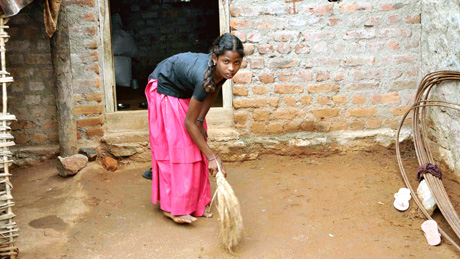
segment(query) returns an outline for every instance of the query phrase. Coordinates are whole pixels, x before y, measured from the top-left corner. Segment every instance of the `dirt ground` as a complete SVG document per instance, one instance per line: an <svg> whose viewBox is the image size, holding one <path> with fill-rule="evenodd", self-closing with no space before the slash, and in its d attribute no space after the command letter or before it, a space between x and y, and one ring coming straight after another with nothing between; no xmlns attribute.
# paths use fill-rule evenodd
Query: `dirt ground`
<svg viewBox="0 0 460 259"><path fill-rule="evenodd" d="M228 179L240 200L245 228L241 243L232 255L225 251L218 243L218 217L210 219L201 218L192 225L178 225L163 216L159 208L150 202L151 182L140 176L144 170L150 168L149 164L127 164L115 172L106 172L98 162L92 162L74 177L64 179L58 176L54 161L32 168L15 170L13 176L16 221L21 232L17 243L20 249L20 258L247 258L460 258L460 253L446 241L435 247L428 245L420 227L425 218L411 199L409 211L399 212L393 206L393 194L405 185L400 175L394 150L381 149L370 152L353 152L323 156L292 157L267 155L253 161L225 164L229 175ZM455 207L460 207L460 184L445 175L443 181ZM413 152L406 152L405 157L406 170L415 179L417 167ZM437 214L439 221L444 230L450 231Z"/></svg>

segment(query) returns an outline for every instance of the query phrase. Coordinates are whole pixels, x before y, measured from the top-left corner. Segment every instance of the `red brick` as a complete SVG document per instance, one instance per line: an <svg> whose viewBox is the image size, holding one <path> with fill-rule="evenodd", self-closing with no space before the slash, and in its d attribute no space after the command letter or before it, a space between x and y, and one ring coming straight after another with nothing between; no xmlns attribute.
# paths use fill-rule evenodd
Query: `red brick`
<svg viewBox="0 0 460 259"><path fill-rule="evenodd" d="M346 104L347 102L347 97L345 96L333 96L332 99L335 104Z"/></svg>
<svg viewBox="0 0 460 259"><path fill-rule="evenodd" d="M89 102L93 101L97 102L101 102L102 100L102 96L103 98L102 92L92 92L94 93L90 93L86 94L86 100Z"/></svg>
<svg viewBox="0 0 460 259"><path fill-rule="evenodd" d="M249 42L253 43L257 43L261 41L262 41L262 34L259 32L252 32L248 34L248 38L247 38Z"/></svg>
<svg viewBox="0 0 460 259"><path fill-rule="evenodd" d="M340 25L342 24L342 20L338 18L332 17L334 18L329 18L329 20L328 25L331 26L335 26Z"/></svg>
<svg viewBox="0 0 460 259"><path fill-rule="evenodd" d="M368 73L365 71L361 69L355 69L351 71L351 76L352 76L354 81L360 81L364 79Z"/></svg>
<svg viewBox="0 0 460 259"><path fill-rule="evenodd" d="M269 123L268 126L268 132L271 133L279 133L283 132L283 125L281 123L275 122L273 123Z"/></svg>
<svg viewBox="0 0 460 259"><path fill-rule="evenodd" d="M331 15L333 14L333 10L334 4L330 3L328 3L326 4L318 5L314 7L308 9L308 12L317 15Z"/></svg>
<svg viewBox="0 0 460 259"><path fill-rule="evenodd" d="M252 79L253 72L239 72L233 77L233 81L236 83L247 84L251 83Z"/></svg>
<svg viewBox="0 0 460 259"><path fill-rule="evenodd" d="M354 95L352 98L352 100L353 104L357 104L360 105L365 103L367 98L365 97L367 96L361 95Z"/></svg>
<svg viewBox="0 0 460 259"><path fill-rule="evenodd" d="M386 43L388 44L386 44L389 49L394 50L399 50L400 48L400 47L397 41L393 40L391 40Z"/></svg>
<svg viewBox="0 0 460 259"><path fill-rule="evenodd" d="M301 121L287 121L289 122L285 122L283 126L283 132L285 132L285 133L298 131L301 127Z"/></svg>
<svg viewBox="0 0 460 259"><path fill-rule="evenodd" d="M84 128L84 127L95 126L99 126L104 124L104 120L103 117L97 117L93 118L89 118L81 119L77 121L77 127Z"/></svg>
<svg viewBox="0 0 460 259"><path fill-rule="evenodd" d="M346 122L344 121L333 121L331 125L330 126L330 130L333 131L346 130L348 126Z"/></svg>
<svg viewBox="0 0 460 259"><path fill-rule="evenodd" d="M385 28L379 30L378 37L389 37L387 38L396 37L394 38L401 37L410 37L412 34L411 30L402 28Z"/></svg>
<svg viewBox="0 0 460 259"><path fill-rule="evenodd" d="M384 79L385 77L385 70L382 68L373 68L375 69L371 69L368 76L371 79Z"/></svg>
<svg viewBox="0 0 460 259"><path fill-rule="evenodd" d="M421 22L421 16L419 15L410 15L406 16L406 22L410 24L420 24Z"/></svg>
<svg viewBox="0 0 460 259"><path fill-rule="evenodd" d="M399 21L399 15L389 15L388 18L387 23L390 24L397 24Z"/></svg>
<svg viewBox="0 0 460 259"><path fill-rule="evenodd" d="M237 112L239 113L234 113L234 120L236 124L246 124L248 118L248 114L245 112Z"/></svg>
<svg viewBox="0 0 460 259"><path fill-rule="evenodd" d="M254 85L250 88L252 88L252 92L257 95L262 95L266 93L267 91L267 87L263 85Z"/></svg>
<svg viewBox="0 0 460 259"><path fill-rule="evenodd" d="M327 105L329 103L330 99L330 97L328 96L318 96L317 101L318 104L323 105Z"/></svg>
<svg viewBox="0 0 460 259"><path fill-rule="evenodd" d="M390 4L385 4L380 7L380 10L387 11L393 10L397 10L403 7L406 4L404 4L400 2L396 2L398 3Z"/></svg>
<svg viewBox="0 0 460 259"><path fill-rule="evenodd" d="M334 80L337 81L341 81L345 79L348 75L348 71L346 70L340 70L336 72L334 76Z"/></svg>
<svg viewBox="0 0 460 259"><path fill-rule="evenodd" d="M233 100L234 106L236 109L241 108L257 108L266 106L267 102L267 99L265 98L257 98L251 99L247 98L245 99L235 99Z"/></svg>
<svg viewBox="0 0 460 259"><path fill-rule="evenodd" d="M303 87L302 86L294 85L290 85L276 84L275 87L274 91L275 93L284 94L288 94L303 93L304 91Z"/></svg>
<svg viewBox="0 0 460 259"><path fill-rule="evenodd" d="M29 142L29 135L15 132L12 133L14 137L14 142L17 144L27 144L25 143Z"/></svg>
<svg viewBox="0 0 460 259"><path fill-rule="evenodd" d="M335 37L335 33L331 31L305 31L307 32L303 32L304 39L307 41L316 41L333 39Z"/></svg>
<svg viewBox="0 0 460 259"><path fill-rule="evenodd" d="M243 17L256 16L260 13L259 12L257 8L249 7L239 7L231 6L230 9L230 13L232 17Z"/></svg>
<svg viewBox="0 0 460 259"><path fill-rule="evenodd" d="M310 52L310 46L305 43L300 43L302 44L296 45L295 49L295 53L298 54L309 54Z"/></svg>
<svg viewBox="0 0 460 259"><path fill-rule="evenodd" d="M99 65L97 64L94 64L90 65L86 65L84 66L84 70L88 72L93 72L98 75L99 75L100 71L99 69Z"/></svg>
<svg viewBox="0 0 460 259"><path fill-rule="evenodd" d="M317 131L322 132L326 132L330 131L331 127L331 122L327 121L320 121L316 123L315 127Z"/></svg>
<svg viewBox="0 0 460 259"><path fill-rule="evenodd" d="M251 126L251 132L256 133L265 133L267 131L267 127L265 123L266 122L253 122Z"/></svg>
<svg viewBox="0 0 460 259"><path fill-rule="evenodd" d="M278 45L277 50L279 53L283 54L287 54L291 52L291 46L287 44L280 44L282 45Z"/></svg>
<svg viewBox="0 0 460 259"><path fill-rule="evenodd" d="M400 55L388 55L384 56L382 61L384 64L391 65L407 63L413 63L414 59L414 57L410 54L402 54Z"/></svg>
<svg viewBox="0 0 460 259"><path fill-rule="evenodd" d="M375 107L367 107L365 108L359 108L351 109L347 111L347 117L371 117L375 116L377 112Z"/></svg>
<svg viewBox="0 0 460 259"><path fill-rule="evenodd" d="M349 128L352 130L363 130L365 125L364 124L363 122L357 121L351 121L353 122L349 123Z"/></svg>
<svg viewBox="0 0 460 259"><path fill-rule="evenodd" d="M322 119L326 118L337 117L340 111L340 109L338 108L324 108L322 109L314 109L310 110L314 117L318 119Z"/></svg>
<svg viewBox="0 0 460 259"><path fill-rule="evenodd" d="M400 106L398 107L392 107L388 110L395 116L403 115L412 107L410 106Z"/></svg>
<svg viewBox="0 0 460 259"><path fill-rule="evenodd" d="M312 84L307 86L307 90L309 93L328 92L339 92L340 90L339 85L336 83L320 83L316 84Z"/></svg>
<svg viewBox="0 0 460 259"><path fill-rule="evenodd" d="M279 98L274 97L270 97L269 100L269 106L274 107L278 107L279 102Z"/></svg>
<svg viewBox="0 0 460 259"><path fill-rule="evenodd" d="M390 103L400 103L401 101L401 99L398 93L389 93L385 94L375 95L370 98L373 104Z"/></svg>
<svg viewBox="0 0 460 259"><path fill-rule="evenodd" d="M236 31L232 31L232 34L236 36L238 38L244 43L247 41L247 36L246 32Z"/></svg>
<svg viewBox="0 0 460 259"><path fill-rule="evenodd" d="M80 35L93 36L96 34L96 28L94 25L90 25L86 26L76 25L78 26L73 26L69 27L69 32L72 34Z"/></svg>
<svg viewBox="0 0 460 259"><path fill-rule="evenodd" d="M385 121L385 126L390 127L388 128L397 129L399 127L400 123L399 121L395 120L389 120L389 119Z"/></svg>
<svg viewBox="0 0 460 259"><path fill-rule="evenodd" d="M406 73L408 77L416 77L418 76L419 68L415 67L411 67L406 70L407 71Z"/></svg>
<svg viewBox="0 0 460 259"><path fill-rule="evenodd" d="M370 12L372 9L372 5L367 3L357 4L359 3L354 3L352 4L344 4L340 5L340 8L341 12L349 13L354 12Z"/></svg>
<svg viewBox="0 0 460 259"><path fill-rule="evenodd" d="M81 88L91 87L95 87L99 88L100 86L100 78L94 78L90 79L74 79L73 84L74 82L75 86L76 89Z"/></svg>
<svg viewBox="0 0 460 259"><path fill-rule="evenodd" d="M375 41L377 42L373 42L369 43L368 50L371 52L378 52L383 50L386 43L385 41Z"/></svg>
<svg viewBox="0 0 460 259"><path fill-rule="evenodd" d="M268 121L270 118L270 114L272 113L268 110L255 110L253 113L253 117L255 121Z"/></svg>
<svg viewBox="0 0 460 259"><path fill-rule="evenodd" d="M82 139L82 137L81 130L77 130L77 138L78 140Z"/></svg>
<svg viewBox="0 0 460 259"><path fill-rule="evenodd" d="M394 91L409 89L415 89L417 85L416 82L411 80L412 81L392 81L389 87L389 90Z"/></svg>
<svg viewBox="0 0 460 259"><path fill-rule="evenodd" d="M94 40L85 40L84 45L85 48L90 49L97 49L98 47L98 42L95 38Z"/></svg>
<svg viewBox="0 0 460 259"><path fill-rule="evenodd" d="M279 73L277 76L279 80L279 81L284 82L290 82L293 78L293 72L281 72L283 73Z"/></svg>
<svg viewBox="0 0 460 259"><path fill-rule="evenodd" d="M248 94L248 87L246 86L235 85L234 87L233 85L233 94L237 96L247 96Z"/></svg>
<svg viewBox="0 0 460 259"><path fill-rule="evenodd" d="M269 64L270 68L288 68L296 66L299 62L299 61L295 59L281 58L275 58L271 60Z"/></svg>
<svg viewBox="0 0 460 259"><path fill-rule="evenodd" d="M47 135L40 133L37 133L33 134L32 138L32 142L35 143L44 143L46 142L48 138Z"/></svg>
<svg viewBox="0 0 460 259"><path fill-rule="evenodd" d="M299 72L298 75L302 82L306 82L314 80L313 79L313 75L311 70L303 70Z"/></svg>
<svg viewBox="0 0 460 259"><path fill-rule="evenodd" d="M97 21L95 12L87 12L89 13L85 13L81 15L81 16L84 21L91 22L95 22Z"/></svg>
<svg viewBox="0 0 460 259"><path fill-rule="evenodd" d="M344 63L345 65L350 66L372 65L376 64L375 63L375 58L372 56L350 56L346 58L345 57Z"/></svg>
<svg viewBox="0 0 460 259"><path fill-rule="evenodd" d="M78 5L84 7L95 7L95 3L94 0L69 0L67 4L68 5L73 5L71 4Z"/></svg>
<svg viewBox="0 0 460 259"><path fill-rule="evenodd" d="M53 120L49 120L51 121L43 121L42 124L44 129L48 130L57 129L58 125L57 121Z"/></svg>
<svg viewBox="0 0 460 259"><path fill-rule="evenodd" d="M232 30L250 29L254 27L254 22L250 20L243 20L231 19L230 24Z"/></svg>
<svg viewBox="0 0 460 259"><path fill-rule="evenodd" d="M310 131L308 132L314 131L315 127L315 122L311 121L303 121L300 126L301 129L305 131Z"/></svg>
<svg viewBox="0 0 460 259"><path fill-rule="evenodd" d="M102 165L104 168L105 169L112 172L117 170L118 166L118 161L115 159L111 157L104 157L102 163Z"/></svg>
<svg viewBox="0 0 460 259"><path fill-rule="evenodd" d="M345 87L350 91L358 91L371 90L375 91L379 86L381 84L377 81L371 81L367 82L353 83Z"/></svg>
<svg viewBox="0 0 460 259"><path fill-rule="evenodd" d="M274 41L283 42L290 42L297 41L299 37L299 32L297 31L278 31L271 34L273 35L273 39Z"/></svg>
<svg viewBox="0 0 460 259"><path fill-rule="evenodd" d="M370 119L366 121L366 128L371 129L373 129L380 128L382 124L382 121L379 119Z"/></svg>
<svg viewBox="0 0 460 259"><path fill-rule="evenodd" d="M344 32L343 37L344 40L357 39L370 39L374 38L376 34L374 29L360 29L362 30L357 30Z"/></svg>
<svg viewBox="0 0 460 259"><path fill-rule="evenodd" d="M77 105L75 108L75 113L78 114L102 114L104 110L104 106L100 104L96 104L98 105Z"/></svg>
<svg viewBox="0 0 460 259"><path fill-rule="evenodd" d="M328 71L318 71L316 75L316 81L318 82L325 81L330 79L330 72Z"/></svg>
<svg viewBox="0 0 460 259"><path fill-rule="evenodd" d="M306 105L310 105L311 103L313 98L311 97L313 96L306 95L308 96L303 96L300 101L301 101L301 104Z"/></svg>
<svg viewBox="0 0 460 259"><path fill-rule="evenodd" d="M379 17L367 17L367 19L364 25L366 27L372 27L377 26L381 24L381 18Z"/></svg>
<svg viewBox="0 0 460 259"><path fill-rule="evenodd" d="M241 68L246 68L248 64L246 57L245 59L244 57L241 65Z"/></svg>
<svg viewBox="0 0 460 259"><path fill-rule="evenodd" d="M292 108L288 108L290 109L279 109L274 111L273 115L275 119L288 119L286 120L298 119L305 116L305 112L303 110Z"/></svg>
<svg viewBox="0 0 460 259"><path fill-rule="evenodd" d="M257 29L271 29L284 28L284 27L283 23L273 19L267 18L261 18L263 19L258 19L255 25Z"/></svg>
<svg viewBox="0 0 460 259"><path fill-rule="evenodd" d="M269 54L274 52L274 49L272 45L259 45L258 48L259 54L263 55L265 54Z"/></svg>
<svg viewBox="0 0 460 259"><path fill-rule="evenodd" d="M94 128L89 128L86 130L86 134L87 138L101 137L104 135L104 131L103 127L92 127Z"/></svg>
<svg viewBox="0 0 460 259"><path fill-rule="evenodd" d="M254 52L255 47L254 46L253 44L243 44L244 50L244 52L245 56L249 56L253 54Z"/></svg>
<svg viewBox="0 0 460 259"><path fill-rule="evenodd" d="M272 83L274 82L274 75L270 73L263 73L259 75L259 80L263 83L267 83L265 84Z"/></svg>
<svg viewBox="0 0 460 259"><path fill-rule="evenodd" d="M250 62L252 70L253 69L260 69L264 68L264 58L251 58Z"/></svg>
<svg viewBox="0 0 460 259"><path fill-rule="evenodd" d="M295 106L296 104L296 98L291 96L286 96L282 98L283 102L288 106Z"/></svg>
<svg viewBox="0 0 460 259"><path fill-rule="evenodd" d="M415 38L409 38L404 41L404 47L407 49L411 49L418 48L420 43L420 40Z"/></svg>

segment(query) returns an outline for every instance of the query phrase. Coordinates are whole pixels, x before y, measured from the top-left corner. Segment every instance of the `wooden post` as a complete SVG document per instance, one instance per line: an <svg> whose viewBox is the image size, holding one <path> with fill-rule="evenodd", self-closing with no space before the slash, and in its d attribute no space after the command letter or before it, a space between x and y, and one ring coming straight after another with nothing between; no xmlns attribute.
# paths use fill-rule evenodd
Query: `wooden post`
<svg viewBox="0 0 460 259"><path fill-rule="evenodd" d="M57 29L50 41L53 66L56 99L57 113L58 129L60 149L61 156L65 157L73 155L77 153L77 130L76 121L74 113L74 100L72 83L71 54L70 49L69 26L69 22L67 18L66 1L62 1L60 8Z"/></svg>

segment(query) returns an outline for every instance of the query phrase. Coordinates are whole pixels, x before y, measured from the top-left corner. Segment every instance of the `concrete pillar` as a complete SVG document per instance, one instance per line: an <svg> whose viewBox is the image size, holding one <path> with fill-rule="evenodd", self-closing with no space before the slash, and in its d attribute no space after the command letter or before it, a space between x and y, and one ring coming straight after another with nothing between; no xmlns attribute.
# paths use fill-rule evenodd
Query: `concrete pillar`
<svg viewBox="0 0 460 259"><path fill-rule="evenodd" d="M54 82L56 89L56 97L57 113L58 129L60 149L60 155L64 157L72 155L77 153L77 127L74 112L74 100L72 82L72 73L70 45L69 30L69 22L67 18L66 2L62 1L59 14L57 29L50 41L54 75Z"/></svg>

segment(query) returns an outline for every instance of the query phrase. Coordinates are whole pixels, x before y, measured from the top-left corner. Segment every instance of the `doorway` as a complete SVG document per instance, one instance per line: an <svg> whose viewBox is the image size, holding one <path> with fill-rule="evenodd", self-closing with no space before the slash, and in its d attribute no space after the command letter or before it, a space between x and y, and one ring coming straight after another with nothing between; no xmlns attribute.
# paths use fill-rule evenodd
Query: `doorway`
<svg viewBox="0 0 460 259"><path fill-rule="evenodd" d="M115 79L114 95L116 110L141 110L147 108L144 92L149 74L155 69L156 65L164 59L175 54L189 51L193 52L206 53L213 40L220 35L219 18L219 2L215 0L118 0L110 2L110 18L112 45L112 51ZM212 107L223 107L222 90L214 103Z"/></svg>

